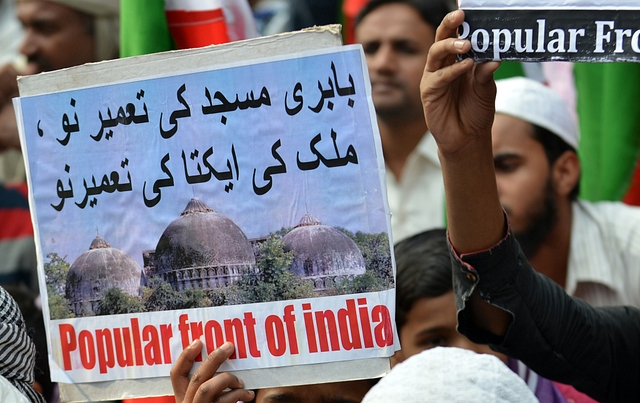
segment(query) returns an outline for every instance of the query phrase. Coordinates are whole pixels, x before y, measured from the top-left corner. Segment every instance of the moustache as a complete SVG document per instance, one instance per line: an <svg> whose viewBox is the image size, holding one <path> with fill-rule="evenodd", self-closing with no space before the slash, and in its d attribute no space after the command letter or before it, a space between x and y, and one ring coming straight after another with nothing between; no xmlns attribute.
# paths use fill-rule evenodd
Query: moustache
<svg viewBox="0 0 640 403"><path fill-rule="evenodd" d="M28 56L27 61L28 65L33 65L37 66L37 71L34 73L39 73L41 72L53 70L51 63L48 59L40 55L39 55Z"/></svg>

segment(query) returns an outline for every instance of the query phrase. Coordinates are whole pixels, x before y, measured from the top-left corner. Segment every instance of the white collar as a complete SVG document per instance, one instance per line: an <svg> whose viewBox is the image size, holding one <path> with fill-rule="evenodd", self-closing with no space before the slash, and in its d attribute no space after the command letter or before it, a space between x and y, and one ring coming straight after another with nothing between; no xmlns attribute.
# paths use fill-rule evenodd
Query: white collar
<svg viewBox="0 0 640 403"><path fill-rule="evenodd" d="M423 136L413 152L420 155L426 158L437 166L440 166L440 161L438 155L438 149L435 140L428 130Z"/></svg>

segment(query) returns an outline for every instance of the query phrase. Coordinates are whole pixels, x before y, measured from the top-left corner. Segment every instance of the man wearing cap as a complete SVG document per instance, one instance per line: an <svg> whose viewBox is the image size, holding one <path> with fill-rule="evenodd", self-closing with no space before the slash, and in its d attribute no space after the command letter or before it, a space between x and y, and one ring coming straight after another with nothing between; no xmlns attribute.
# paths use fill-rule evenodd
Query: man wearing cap
<svg viewBox="0 0 640 403"><path fill-rule="evenodd" d="M0 151L11 148L19 148L17 129L10 99L17 95L16 75L29 75L118 57L118 22L119 0L16 0L16 13L24 28L25 35L19 50L26 58L26 66L18 71L13 65L0 66Z"/></svg>
<svg viewBox="0 0 640 403"><path fill-rule="evenodd" d="M497 81L496 112L492 130L492 142L496 177L500 202L507 213L515 236L533 267L565 288L568 293L583 299L593 306L629 305L640 307L640 209L617 202L592 203L577 199L580 171L580 165L576 151L578 144L578 129L568 108L560 96L544 85L525 77Z"/></svg>

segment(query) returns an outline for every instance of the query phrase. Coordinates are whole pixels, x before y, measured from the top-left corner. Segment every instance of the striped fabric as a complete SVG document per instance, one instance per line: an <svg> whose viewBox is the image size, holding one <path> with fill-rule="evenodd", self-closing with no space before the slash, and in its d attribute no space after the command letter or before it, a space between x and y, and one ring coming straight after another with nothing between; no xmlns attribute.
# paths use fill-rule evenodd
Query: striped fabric
<svg viewBox="0 0 640 403"><path fill-rule="evenodd" d="M15 300L0 286L0 376L4 377L26 396L32 403L45 403L44 397L33 389L35 357L36 352L35 346L27 333L22 315Z"/></svg>

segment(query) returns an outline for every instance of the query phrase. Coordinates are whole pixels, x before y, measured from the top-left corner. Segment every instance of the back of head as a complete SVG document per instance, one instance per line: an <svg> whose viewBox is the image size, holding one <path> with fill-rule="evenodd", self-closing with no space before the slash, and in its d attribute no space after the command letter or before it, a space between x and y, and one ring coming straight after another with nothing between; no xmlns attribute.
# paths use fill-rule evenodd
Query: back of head
<svg viewBox="0 0 640 403"><path fill-rule="evenodd" d="M32 388L34 380L35 347L25 328L25 324L22 315L16 302L7 292L4 288L0 287L0 375L10 382L32 402L44 402L44 398Z"/></svg>
<svg viewBox="0 0 640 403"><path fill-rule="evenodd" d="M532 403L538 401L524 381L520 378L496 357L488 354L479 354L466 350L448 347L437 347L413 356L396 366L368 392L361 403L393 403L397 402L436 403L490 402L495 403Z"/></svg>
<svg viewBox="0 0 640 403"><path fill-rule="evenodd" d="M396 322L399 330L406 323L406 316L411 309L415 301L421 298L435 298L452 290L451 262L445 229L435 229L418 234L404 240L395 245L394 250L395 254L397 274L396 279Z"/></svg>
<svg viewBox="0 0 640 403"><path fill-rule="evenodd" d="M414 8L421 15L422 19L430 25L434 30L438 27L445 16L449 12L456 9L456 2L453 0L372 0L363 7L356 19L356 26L370 13L382 5L397 3L406 4Z"/></svg>

